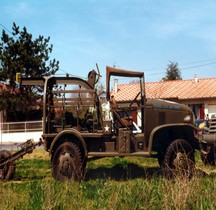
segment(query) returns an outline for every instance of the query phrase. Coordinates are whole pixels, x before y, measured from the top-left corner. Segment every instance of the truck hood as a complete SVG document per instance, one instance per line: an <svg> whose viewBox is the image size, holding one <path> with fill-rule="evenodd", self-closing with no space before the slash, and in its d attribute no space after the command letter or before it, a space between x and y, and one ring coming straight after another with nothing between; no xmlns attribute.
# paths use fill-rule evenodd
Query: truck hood
<svg viewBox="0 0 216 210"><path fill-rule="evenodd" d="M173 110L180 110L188 112L192 112L192 110L186 105L180 104L175 102L159 99L147 99L146 104L146 106L150 106L157 109L158 107L158 109Z"/></svg>

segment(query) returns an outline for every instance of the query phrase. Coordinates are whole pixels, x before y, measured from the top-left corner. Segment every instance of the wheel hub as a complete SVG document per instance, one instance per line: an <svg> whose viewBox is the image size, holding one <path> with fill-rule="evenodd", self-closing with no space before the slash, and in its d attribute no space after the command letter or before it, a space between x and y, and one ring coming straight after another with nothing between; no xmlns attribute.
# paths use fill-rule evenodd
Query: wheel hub
<svg viewBox="0 0 216 210"><path fill-rule="evenodd" d="M176 154L176 157L173 162L174 167L176 168L174 169L182 169L187 168L187 163L188 165L187 161L187 157L185 153L179 152Z"/></svg>
<svg viewBox="0 0 216 210"><path fill-rule="evenodd" d="M59 171L65 176L71 176L74 170L74 161L70 154L66 152L67 153L62 154L59 159L59 163L58 168L59 166Z"/></svg>

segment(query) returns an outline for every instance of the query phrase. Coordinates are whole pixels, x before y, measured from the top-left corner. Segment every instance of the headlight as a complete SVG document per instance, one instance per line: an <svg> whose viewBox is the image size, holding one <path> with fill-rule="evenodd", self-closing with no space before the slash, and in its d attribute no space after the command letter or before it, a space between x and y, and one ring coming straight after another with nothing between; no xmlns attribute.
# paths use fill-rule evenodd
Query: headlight
<svg viewBox="0 0 216 210"><path fill-rule="evenodd" d="M189 115L185 116L185 117L183 121L185 123L191 123L191 117L192 116Z"/></svg>

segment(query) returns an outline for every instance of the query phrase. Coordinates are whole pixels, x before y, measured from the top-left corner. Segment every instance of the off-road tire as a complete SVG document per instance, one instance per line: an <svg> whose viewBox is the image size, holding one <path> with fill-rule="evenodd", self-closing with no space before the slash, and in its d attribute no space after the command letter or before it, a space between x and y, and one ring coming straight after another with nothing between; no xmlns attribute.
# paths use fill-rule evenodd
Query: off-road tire
<svg viewBox="0 0 216 210"><path fill-rule="evenodd" d="M165 154L164 159L162 166L162 170L165 176L169 179L177 177L191 178L193 174L195 167L195 161L194 152L191 146L186 140L182 139L177 139L172 142L168 147Z"/></svg>
<svg viewBox="0 0 216 210"><path fill-rule="evenodd" d="M205 153L201 152L201 158L202 162L206 165L210 165L215 166L216 164L216 149L214 145L208 145L210 146L210 150L208 154L203 154Z"/></svg>
<svg viewBox="0 0 216 210"><path fill-rule="evenodd" d="M165 156L163 152L158 152L157 157L158 163L160 167L162 167L164 162L164 156Z"/></svg>
<svg viewBox="0 0 216 210"><path fill-rule="evenodd" d="M78 146L75 144L71 142L64 142L57 148L53 155L52 160L52 174L55 179L60 181L71 180L80 181L83 177L83 167L84 167L82 159L81 152Z"/></svg>
<svg viewBox="0 0 216 210"><path fill-rule="evenodd" d="M1 167L0 168L0 180L10 180L13 176L15 172L15 162L8 162L7 164ZM10 151L6 150L2 150L1 152L0 150L0 160L2 160L11 156L12 155Z"/></svg>

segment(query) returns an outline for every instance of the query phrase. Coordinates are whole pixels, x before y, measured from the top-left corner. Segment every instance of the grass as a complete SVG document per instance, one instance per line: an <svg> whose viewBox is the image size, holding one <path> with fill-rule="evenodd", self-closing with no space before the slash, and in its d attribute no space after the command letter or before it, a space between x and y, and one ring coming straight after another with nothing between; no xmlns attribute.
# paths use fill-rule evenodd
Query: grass
<svg viewBox="0 0 216 210"><path fill-rule="evenodd" d="M216 202L215 198L216 186L216 168L203 165L197 153L196 158L197 174L190 180L182 179L173 181L165 179L160 173L156 159L148 158L134 158L129 157L121 158L106 158L94 160L88 162L85 180L79 183L73 182L59 182L54 180L51 175L49 155L44 150L39 149L16 162L17 167L15 175L13 180L6 182L0 182L0 206L2 210L21 209L21 210L56 209L127 209L207 209L216 209Z"/></svg>

